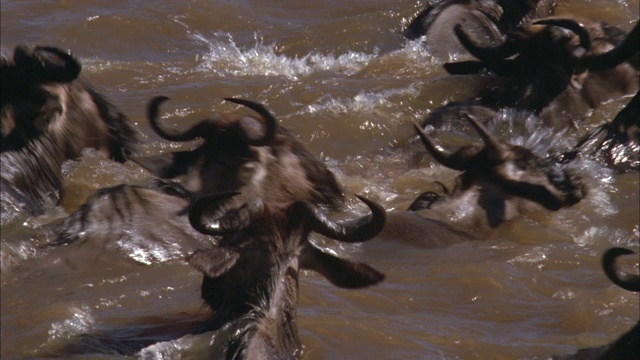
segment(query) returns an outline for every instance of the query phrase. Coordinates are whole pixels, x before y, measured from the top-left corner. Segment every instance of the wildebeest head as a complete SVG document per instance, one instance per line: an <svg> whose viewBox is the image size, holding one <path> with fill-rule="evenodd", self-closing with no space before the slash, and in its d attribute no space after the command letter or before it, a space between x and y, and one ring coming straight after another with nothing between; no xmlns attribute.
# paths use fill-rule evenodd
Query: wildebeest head
<svg viewBox="0 0 640 360"><path fill-rule="evenodd" d="M452 37L454 26L461 23L464 30L475 40L492 45L503 40L504 34L518 27L521 23L537 17L550 15L558 0L517 0L495 1L473 0L444 0L428 6L416 15L402 34L409 39L415 39L425 35L425 41L431 52L440 56L457 52L465 51L461 43Z"/></svg>
<svg viewBox="0 0 640 360"><path fill-rule="evenodd" d="M243 196L264 198L268 202L280 202L285 203L297 200L306 200L336 207L340 205L343 199L341 187L326 166L305 149L304 145L283 128L278 126L276 118L262 105L249 100L229 98L225 100L246 106L256 112L259 116L247 116L227 114L215 114L211 117L203 120L184 132L167 132L158 123L158 109L160 104L168 99L165 97L156 97L150 103L148 109L149 119L152 127L162 138L172 141L187 141L201 138L204 142L196 149L134 160L160 178L169 179L176 179L197 198L205 195L223 191L241 191Z"/></svg>
<svg viewBox="0 0 640 360"><path fill-rule="evenodd" d="M82 148L90 146L103 151L110 157L118 161L124 162L135 141L134 132L126 122L126 118L92 88L78 79L81 69L80 63L71 55L55 47L30 47L23 45L16 47L12 60L3 57L1 66L2 84L1 102L2 108L2 151L19 150L36 137L43 134L51 134L63 149L68 159L77 156Z"/></svg>
<svg viewBox="0 0 640 360"><path fill-rule="evenodd" d="M317 207L308 202L300 201L284 206L270 204L258 198L239 207L229 210L219 204L237 193L214 194L196 201L190 210L189 219L194 228L205 234L224 236L217 247L207 250L199 250L188 257L186 261L205 274L202 285L202 297L215 312L210 328L215 329L242 316L238 329L230 339L227 359L242 353L244 358L264 358L265 354L279 354L275 358L299 358L301 349L296 326L296 305L298 297L298 273L300 268L314 270L325 276L334 285L345 288L358 288L373 285L383 280L384 275L367 265L346 260L324 252L317 248L307 239L312 231L343 242L360 242L368 240L377 235L383 228L386 214L384 208L372 201L360 198L372 210L372 216L343 225L333 222Z"/></svg>
<svg viewBox="0 0 640 360"><path fill-rule="evenodd" d="M45 204L56 203L61 179L60 166L66 160L78 157L84 147L93 147L112 159L123 162L135 143L135 134L123 115L94 90L78 78L82 66L73 56L55 47L30 47L22 45L16 47L12 59L3 56L0 66L1 77L0 110L0 121L2 178L26 196L31 204L26 206L31 213L39 213Z"/></svg>
<svg viewBox="0 0 640 360"><path fill-rule="evenodd" d="M1 136L3 141L2 146L2 151L20 146L19 142L25 142L30 138L34 138L46 131L50 123L60 116L63 110L61 101L55 94L47 90L44 85L54 83L69 83L75 80L79 75L81 68L80 64L70 55L56 48L44 47L38 47L31 49L26 46L19 46L15 49L13 59L8 59L3 54L0 70L2 118Z"/></svg>
<svg viewBox="0 0 640 360"><path fill-rule="evenodd" d="M611 92L625 94L637 88L638 68L638 58L632 58L633 53L632 49L637 49L638 35L638 24L626 38L624 32L612 26L602 23L580 22L576 19L551 17L539 19L523 25L514 32L508 35L506 40L497 46L485 46L477 43L464 31L461 25L455 26L455 33L459 40L470 53L480 60L445 64L445 68L452 74L465 74L478 72L483 69L487 69L499 75L506 76L511 79L505 90L482 95L488 104L494 106L515 106L539 112L546 107L563 92L569 91L576 94L570 96L579 98L591 108L612 96ZM617 68L616 72L607 74L606 79L595 78L590 72L612 69L628 60L628 66ZM620 49L605 56L601 56L617 45Z"/></svg>
<svg viewBox="0 0 640 360"><path fill-rule="evenodd" d="M437 149L430 137L416 123L415 127L429 153L441 164L452 169L462 171L452 195L460 194L474 187L490 188L502 194L497 196L504 199L524 199L541 205L550 210L555 210L575 204L585 196L585 189L579 179L551 160L541 158L525 147L504 143L499 140L485 127L473 117L464 115L482 138L484 146L472 145L465 146L452 153L448 153ZM492 213L495 209L488 206L486 210L492 226L497 225L498 221L492 221ZM495 204L496 200L488 202Z"/></svg>

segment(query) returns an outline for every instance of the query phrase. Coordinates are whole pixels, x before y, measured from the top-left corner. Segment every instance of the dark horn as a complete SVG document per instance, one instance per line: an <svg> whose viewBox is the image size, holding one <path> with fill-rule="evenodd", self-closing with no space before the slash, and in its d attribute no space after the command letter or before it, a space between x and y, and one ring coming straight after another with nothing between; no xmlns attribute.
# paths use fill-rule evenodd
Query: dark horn
<svg viewBox="0 0 640 360"><path fill-rule="evenodd" d="M265 134L262 138L258 139L247 139L248 144L254 146L265 146L271 143L271 142L275 136L277 124L277 120L262 104L248 100L244 99L234 98L225 98L224 100L239 104L249 108L259 114L265 121Z"/></svg>
<svg viewBox="0 0 640 360"><path fill-rule="evenodd" d="M430 138L418 124L414 123L414 127L416 130L428 152L434 157L437 162L447 167L455 170L464 171L467 169L468 162L458 157L453 156L452 154L441 151L437 149Z"/></svg>
<svg viewBox="0 0 640 360"><path fill-rule="evenodd" d="M156 96L149 102L147 110L148 118L151 127L158 135L164 139L171 141L180 141L193 140L191 139L185 139L184 134L170 134L166 132L159 126L158 121L159 108L161 104L170 99L165 96Z"/></svg>
<svg viewBox="0 0 640 360"><path fill-rule="evenodd" d="M585 59L585 66L592 70L603 70L612 68L631 58L636 52L640 51L639 45L640 41L640 23L638 23L621 43L613 49L605 53L591 56Z"/></svg>
<svg viewBox="0 0 640 360"><path fill-rule="evenodd" d="M23 67L27 72L27 76L37 82L68 82L72 81L78 77L81 71L81 65L71 54L54 47L35 47L31 53L25 45L16 47L14 54L14 61L18 66ZM54 54L58 59L47 54Z"/></svg>
<svg viewBox="0 0 640 360"><path fill-rule="evenodd" d="M503 145L488 129L473 116L466 113L461 114L468 120L470 121L472 125L481 137L494 161L499 162L503 160L504 156L503 157L504 152Z"/></svg>
<svg viewBox="0 0 640 360"><path fill-rule="evenodd" d="M344 242L353 243L361 242L369 240L378 235L382 230L385 224L386 218L386 211L382 206L375 202L360 196L355 195L370 208L372 214L351 222L345 225L339 224L331 220L318 208L310 203L302 201L296 202L296 211L299 210L305 213L311 218L312 224L312 230L330 238Z"/></svg>
<svg viewBox="0 0 640 360"><path fill-rule="evenodd" d="M41 56L40 52L43 51L55 54L57 56L64 62L64 70L62 73L60 78L55 78L51 81L57 81L64 82L71 81L75 79L79 76L82 67L78 61L70 54L57 48L53 47L36 47L34 50L34 55Z"/></svg>
<svg viewBox="0 0 640 360"><path fill-rule="evenodd" d="M518 51L515 42L512 40L508 40L496 47L484 47L477 44L462 30L461 24L457 24L454 28L454 31L458 39L465 49L475 57L483 61L490 62L498 61L506 58L514 54Z"/></svg>
<svg viewBox="0 0 640 360"><path fill-rule="evenodd" d="M432 183L436 184L440 186L442 190L445 195L450 195L449 189L443 183L439 181L433 181Z"/></svg>
<svg viewBox="0 0 640 360"><path fill-rule="evenodd" d="M218 129L213 120L208 120L206 119L201 121L190 129L182 133L174 133L172 134L167 132L161 128L158 122L159 106L170 98L163 96L157 96L150 101L147 109L148 119L151 127L159 136L166 140L183 142L193 140L197 138L206 138Z"/></svg>
<svg viewBox="0 0 640 360"><path fill-rule="evenodd" d="M227 233L239 230L239 229L229 225L227 221L226 223L223 216L212 221L203 221L203 216L204 212L210 209L215 212L229 199L239 194L239 192L234 191L230 192L218 193L201 198L195 201L190 207L188 217L190 223L192 227L203 234L214 235L223 235Z"/></svg>
<svg viewBox="0 0 640 360"><path fill-rule="evenodd" d="M618 277L618 272L615 268L615 262L616 258L622 255L634 254L633 250L615 247L607 250L603 256L602 261L602 265L605 273L612 282L620 287L629 291L640 292L640 276L626 273L623 274L622 278Z"/></svg>
<svg viewBox="0 0 640 360"><path fill-rule="evenodd" d="M548 25L555 26L563 28L570 30L579 36L580 41L579 46L584 49L585 52L590 50L591 45L591 41L590 36L587 30L579 23L573 20L569 19L542 19L532 22L532 24L539 25Z"/></svg>

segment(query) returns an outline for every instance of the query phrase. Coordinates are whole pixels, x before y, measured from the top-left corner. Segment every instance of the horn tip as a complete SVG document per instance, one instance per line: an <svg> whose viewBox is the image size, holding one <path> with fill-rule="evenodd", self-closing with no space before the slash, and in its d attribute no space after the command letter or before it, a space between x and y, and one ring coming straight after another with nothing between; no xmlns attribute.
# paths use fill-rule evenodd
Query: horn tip
<svg viewBox="0 0 640 360"><path fill-rule="evenodd" d="M412 123L414 128L418 134L419 135L427 135L422 127L422 126L415 122Z"/></svg>
<svg viewBox="0 0 640 360"><path fill-rule="evenodd" d="M152 98L151 102L156 103L160 103L164 102L168 100L170 100L170 98L166 96L160 95L161 96L156 96Z"/></svg>
<svg viewBox="0 0 640 360"><path fill-rule="evenodd" d="M240 98L228 97L224 97L223 100L239 104L242 104L248 102L249 100L244 99Z"/></svg>

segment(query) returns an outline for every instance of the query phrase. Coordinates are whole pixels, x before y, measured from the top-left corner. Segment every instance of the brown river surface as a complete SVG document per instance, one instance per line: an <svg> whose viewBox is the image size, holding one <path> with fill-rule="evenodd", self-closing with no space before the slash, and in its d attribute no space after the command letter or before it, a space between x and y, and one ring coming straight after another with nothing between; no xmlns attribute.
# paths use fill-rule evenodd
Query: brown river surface
<svg viewBox="0 0 640 360"><path fill-rule="evenodd" d="M336 216L349 217L365 211L352 195L358 192L378 201L388 209L405 209L419 193L434 189L433 180L451 185L456 172L422 160L419 167L403 147L414 134L412 124L449 101L467 97L477 86L470 77L448 77L441 65L446 59L436 58L418 41L403 40L401 31L425 1L341 0L289 1L262 0L208 1L125 0L113 1L70 0L52 1L1 1L1 51L10 54L17 43L53 45L69 49L83 62L83 76L130 118L144 141L141 155L173 150L177 145L161 140L149 128L144 109L151 96L168 95L163 122L181 127L214 111L245 111L222 100L225 96L260 100L336 174L350 196L350 211ZM611 342L634 325L639 319L639 296L612 285L599 266L602 253L612 245L640 250L639 174L617 175L588 158L571 165L585 178L590 194L575 206L552 213L531 213L503 224L488 240L462 243L438 249L382 241L331 248L345 257L365 261L386 274L386 281L365 290L340 290L315 273L305 272L300 278L298 324L304 346L303 359L521 359L546 357ZM65 204L38 218L19 217L2 222L1 353L2 360L32 358L111 359L127 357L149 359L213 359L209 349L217 334L182 335L209 313L200 299L201 274L184 263L182 253L144 243L123 244L117 253L106 248L98 260L64 247L49 252L39 249L52 235L44 225L66 215L97 189L122 183L140 183L151 176L135 164L117 164L87 150L81 159L65 163ZM561 0L555 12L606 21L628 31L639 17L639 0ZM553 144L574 139L539 127L525 134L507 126L500 137L545 151ZM587 116L585 130L614 117L630 97L606 103ZM439 138L441 144L456 146L479 139L475 135L463 141L454 136ZM621 263L628 272L639 272L638 257L628 256Z"/></svg>

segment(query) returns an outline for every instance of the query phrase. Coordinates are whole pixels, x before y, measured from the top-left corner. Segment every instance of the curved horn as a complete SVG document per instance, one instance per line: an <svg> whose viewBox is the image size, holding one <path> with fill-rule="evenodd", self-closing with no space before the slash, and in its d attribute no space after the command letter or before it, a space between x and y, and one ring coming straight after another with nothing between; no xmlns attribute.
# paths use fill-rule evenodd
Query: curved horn
<svg viewBox="0 0 640 360"><path fill-rule="evenodd" d="M265 123L265 134L262 138L256 139L250 139L246 134L243 134L249 145L256 146L265 146L271 143L271 142L275 136L277 124L276 118L261 104L249 100L236 98L224 98L224 100L239 104L249 108L257 113L264 119Z"/></svg>
<svg viewBox="0 0 640 360"><path fill-rule="evenodd" d="M436 184L440 186L442 190L445 195L450 195L449 189L445 186L445 184L439 181L433 181L432 183Z"/></svg>
<svg viewBox="0 0 640 360"><path fill-rule="evenodd" d="M473 116L467 113L464 113L461 115L471 122L472 125L481 137L486 146L485 146L491 158L495 163L500 162L504 160L504 147L502 143L481 123Z"/></svg>
<svg viewBox="0 0 640 360"><path fill-rule="evenodd" d="M345 225L339 224L328 218L325 213L309 202L301 201L296 202L294 210L303 212L311 219L312 225L312 230L330 238L344 242L352 243L361 242L372 239L379 234L382 230L386 221L386 211L382 206L375 202L360 196L355 195L370 208L372 214ZM365 223L363 219L367 219Z"/></svg>
<svg viewBox="0 0 640 360"><path fill-rule="evenodd" d="M468 156L460 156L463 154L457 153L452 154L437 149L430 138L418 124L414 123L413 125L427 150L439 163L447 167L455 170L464 171L468 168L469 162L473 154L468 154Z"/></svg>
<svg viewBox="0 0 640 360"><path fill-rule="evenodd" d="M201 233L209 235L221 235L240 230L244 228L253 222L255 213L261 213L263 208L262 201L256 202L258 206L253 208L249 207L247 215L242 212L242 208L229 213L218 216L208 221L203 219L204 212L211 209L215 212L220 209L226 201L241 193L233 191L213 194L196 200L191 206L188 216L191 226Z"/></svg>
<svg viewBox="0 0 640 360"><path fill-rule="evenodd" d="M612 68L622 63L630 58L637 52L640 51L638 45L640 42L640 23L638 23L621 43L613 49L605 53L596 55L592 55L584 59L586 67L592 70L603 70Z"/></svg>
<svg viewBox="0 0 640 360"><path fill-rule="evenodd" d="M496 47L484 47L477 44L462 30L461 24L457 24L454 28L454 31L458 39L465 49L475 57L483 61L492 62L504 59L518 52L517 43L513 40L508 40Z"/></svg>
<svg viewBox="0 0 640 360"><path fill-rule="evenodd" d="M23 67L29 79L39 82L69 82L77 78L81 71L81 65L72 55L57 48L53 47L36 47L30 52L26 46L17 46L14 52L14 63L19 67Z"/></svg>
<svg viewBox="0 0 640 360"><path fill-rule="evenodd" d="M586 52L590 49L591 45L591 41L590 36L588 32L581 24L576 21L571 19L550 18L548 19L542 19L534 21L532 24L537 25L548 25L555 26L567 29L577 34L580 40L578 45Z"/></svg>
<svg viewBox="0 0 640 360"><path fill-rule="evenodd" d="M216 120L209 119L205 119L199 122L199 123L183 133L169 133L160 127L158 120L158 111L161 104L170 99L165 96L155 96L149 103L147 109L148 120L153 130L161 137L166 140L183 142L193 140L197 138L206 138L213 133L217 133L221 125L217 124Z"/></svg>
<svg viewBox="0 0 640 360"><path fill-rule="evenodd" d="M602 261L602 265L605 273L612 282L620 287L629 291L640 292L640 276L626 273L623 274L622 278L618 277L618 273L615 268L615 261L618 256L629 254L634 254L633 250L615 247L607 250L603 256Z"/></svg>

